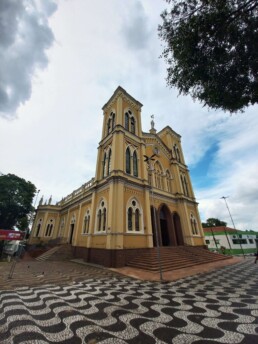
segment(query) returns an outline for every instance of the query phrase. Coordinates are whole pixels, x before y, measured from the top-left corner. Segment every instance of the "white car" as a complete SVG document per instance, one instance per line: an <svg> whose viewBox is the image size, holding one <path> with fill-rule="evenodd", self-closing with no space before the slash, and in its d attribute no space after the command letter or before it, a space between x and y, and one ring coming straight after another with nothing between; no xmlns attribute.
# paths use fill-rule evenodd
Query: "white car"
<svg viewBox="0 0 258 344"><path fill-rule="evenodd" d="M20 245L20 241L18 240L11 240L13 241L9 241L5 243L3 250L4 253L8 255L13 256L17 255L17 254L19 250Z"/></svg>

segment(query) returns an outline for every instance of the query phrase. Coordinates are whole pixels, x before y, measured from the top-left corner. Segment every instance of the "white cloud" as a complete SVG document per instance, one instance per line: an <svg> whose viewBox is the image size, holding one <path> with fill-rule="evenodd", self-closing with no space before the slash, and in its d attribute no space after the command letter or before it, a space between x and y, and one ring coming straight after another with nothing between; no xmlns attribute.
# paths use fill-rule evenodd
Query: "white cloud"
<svg viewBox="0 0 258 344"><path fill-rule="evenodd" d="M0 115L9 118L14 117L17 109L20 105L30 98L32 79L37 69L46 67L48 60L46 54L46 50L50 47L54 39L53 33L48 25L48 17L55 11L56 7L55 3L51 0L40 1L32 0L22 0L18 1L2 0L0 4L0 32L1 30L0 40Z"/></svg>
<svg viewBox="0 0 258 344"><path fill-rule="evenodd" d="M158 131L168 124L181 135L186 161L190 168L196 166L212 144L216 143L218 150L210 167L217 184L212 186L208 185L203 189L194 189L203 220L209 217L217 217L230 223L227 210L220 196L231 196L228 200L237 227L246 228L257 228L257 160L258 138L256 131L258 118L257 113L257 106L248 109L245 114L231 116L222 112L209 110L203 107L189 97L177 96L178 92L166 87L166 67L159 57L162 50L157 31L161 11L165 6L164 2L141 0L124 1L116 0L97 0L93 2L78 0L58 1L58 8L52 0L16 1L1 1L9 15L3 14L8 20L0 42L1 67L10 70L10 42L15 42L17 63L13 68L14 73L1 73L0 89L12 93L11 89L15 90L13 98L0 99L1 114L7 118L16 114L19 118L9 122L0 117L0 145L5 148L0 150L0 171L4 173L13 173L33 182L46 198L52 194L54 202L68 194L95 175L95 169L98 143L101 139L102 123L102 107L110 97L119 84L143 104L142 118L143 130L148 131L150 127L150 116L155 113L155 126ZM26 31L26 38L22 42L20 50L16 49L16 38ZM24 4L35 4L30 6L31 12L24 10ZM15 10L17 21L12 18ZM14 7L8 10L7 3ZM48 67L39 71L39 66ZM55 43L51 46L54 34ZM21 32L20 23L24 23ZM12 87L8 91L8 82ZM12 30L8 30L11 24Z"/></svg>

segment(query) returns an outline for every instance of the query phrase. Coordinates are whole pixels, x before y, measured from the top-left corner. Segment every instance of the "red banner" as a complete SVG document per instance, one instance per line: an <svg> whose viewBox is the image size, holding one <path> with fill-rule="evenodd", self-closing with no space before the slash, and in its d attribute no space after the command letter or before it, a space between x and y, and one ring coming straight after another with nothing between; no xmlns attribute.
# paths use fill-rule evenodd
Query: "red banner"
<svg viewBox="0 0 258 344"><path fill-rule="evenodd" d="M1 230L0 228L0 240L22 240L24 237L24 232L12 230Z"/></svg>

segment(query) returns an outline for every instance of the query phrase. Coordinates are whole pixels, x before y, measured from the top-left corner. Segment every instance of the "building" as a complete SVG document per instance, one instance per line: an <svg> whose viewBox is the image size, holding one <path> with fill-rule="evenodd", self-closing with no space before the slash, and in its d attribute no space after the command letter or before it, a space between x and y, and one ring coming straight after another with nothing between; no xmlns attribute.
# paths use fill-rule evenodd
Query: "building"
<svg viewBox="0 0 258 344"><path fill-rule="evenodd" d="M98 150L95 177L54 205L49 201L44 203L41 199L37 211L30 238L30 244L51 242L68 243L74 247L74 256L83 257L86 261L113 267L124 266L126 261L144 250L158 246L176 246L181 245L204 246L204 236L188 169L185 163L181 143L181 137L168 126L157 133L153 119L151 123L151 130L147 133L142 131L141 120L141 112L142 104L131 96L123 88L118 87L110 99L103 107L103 122L102 135Z"/></svg>
<svg viewBox="0 0 258 344"><path fill-rule="evenodd" d="M214 227L203 228L205 236L205 242L208 247L210 251L216 251L221 252L221 246L223 251L227 254L237 255L238 254L252 254L257 252L257 247L258 233L251 231L242 231L231 228L224 226L220 226Z"/></svg>

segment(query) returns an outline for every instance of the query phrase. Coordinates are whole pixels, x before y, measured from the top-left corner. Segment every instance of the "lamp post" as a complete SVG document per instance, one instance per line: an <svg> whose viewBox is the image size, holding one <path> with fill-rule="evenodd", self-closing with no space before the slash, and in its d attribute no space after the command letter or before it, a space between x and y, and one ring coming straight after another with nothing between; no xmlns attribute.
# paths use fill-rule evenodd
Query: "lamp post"
<svg viewBox="0 0 258 344"><path fill-rule="evenodd" d="M225 226L224 230L226 237L229 247L230 253L231 255L231 251L232 249L231 244L227 234L226 228Z"/></svg>
<svg viewBox="0 0 258 344"><path fill-rule="evenodd" d="M154 204L154 195L152 181L152 177L153 167L151 163L151 161L154 161L154 156L156 156L156 154L153 154L153 155L149 157L145 155L144 156L144 162L148 163L147 164L147 169L149 174L151 178L150 179L151 191L153 206L154 227L154 228L156 239L156 243L158 259L159 270L160 278L161 283L163 280L162 272L161 255L159 241L157 226L156 211Z"/></svg>
<svg viewBox="0 0 258 344"><path fill-rule="evenodd" d="M213 231L212 227L210 227L212 234L213 238L216 248L216 249L219 253L218 245L217 247L217 242Z"/></svg>
<svg viewBox="0 0 258 344"><path fill-rule="evenodd" d="M226 198L228 198L228 195L227 197L223 196L222 195L221 199L224 199L226 206L232 222L234 228L236 231L236 228L231 214L227 203ZM241 242L241 238L239 238L239 242L242 253L244 258L245 258L245 256L243 248Z"/></svg>

